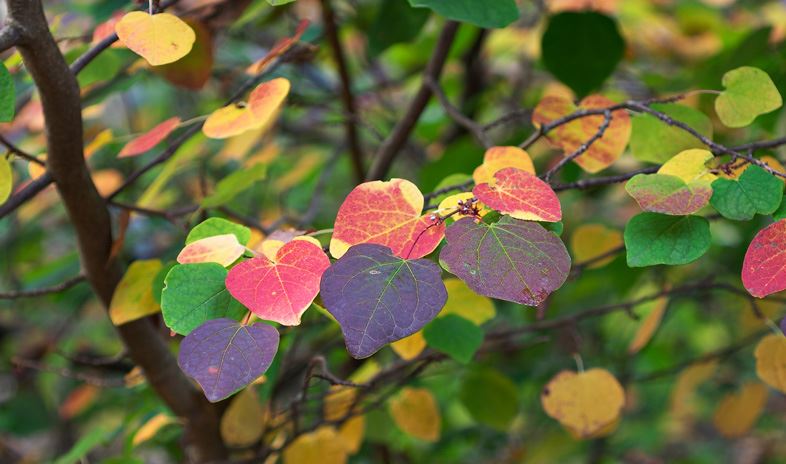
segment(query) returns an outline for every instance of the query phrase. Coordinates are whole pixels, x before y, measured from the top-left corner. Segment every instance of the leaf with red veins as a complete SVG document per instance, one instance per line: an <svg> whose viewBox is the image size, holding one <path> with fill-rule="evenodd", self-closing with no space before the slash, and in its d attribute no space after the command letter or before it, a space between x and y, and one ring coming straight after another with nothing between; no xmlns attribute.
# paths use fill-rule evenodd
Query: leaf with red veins
<svg viewBox="0 0 786 464"><path fill-rule="evenodd" d="M513 167L503 169L495 173L493 182L480 184L473 189L473 194L485 205L500 212L518 219L535 221L556 222L560 221L562 217L561 206L556 194L547 183L532 174Z"/></svg>
<svg viewBox="0 0 786 464"><path fill-rule="evenodd" d="M330 246L331 255L335 258L340 258L353 245L364 243L378 244L390 248L395 255L404 259L418 259L431 253L443 239L445 224L432 215L421 215L424 204L424 197L414 184L404 179L393 179L387 182L379 181L367 182L359 185L352 190L339 209Z"/></svg>
<svg viewBox="0 0 786 464"><path fill-rule="evenodd" d="M311 304L319 291L321 276L331 263L320 247L307 240L292 240L281 247L276 254L274 261L265 256L260 256L243 262L230 269L226 279L226 286L231 295L262 319L277 322L283 325L291 326L300 324L302 315Z"/></svg>
<svg viewBox="0 0 786 464"><path fill-rule="evenodd" d="M786 218L770 225L759 232L750 244L745 256L741 275L743 284L751 295L761 298L786 289Z"/></svg>

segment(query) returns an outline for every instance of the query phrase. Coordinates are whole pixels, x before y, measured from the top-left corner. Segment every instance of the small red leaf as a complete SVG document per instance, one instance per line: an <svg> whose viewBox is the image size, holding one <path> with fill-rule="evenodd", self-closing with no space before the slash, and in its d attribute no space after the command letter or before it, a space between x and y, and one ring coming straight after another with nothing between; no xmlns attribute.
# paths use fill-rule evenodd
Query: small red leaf
<svg viewBox="0 0 786 464"><path fill-rule="evenodd" d="M129 141L118 154L118 158L130 157L142 154L150 150L163 140L173 131L177 128L181 121L180 117L173 117L157 125L145 133Z"/></svg>
<svg viewBox="0 0 786 464"><path fill-rule="evenodd" d="M489 207L518 219L538 221L557 222L562 218L561 206L555 193L548 184L534 175L513 167L503 169L495 173L493 182L480 184L473 189L473 194L483 203Z"/></svg>
<svg viewBox="0 0 786 464"><path fill-rule="evenodd" d="M749 246L744 259L742 273L742 282L750 294L760 298L786 289L786 219L774 223L760 231L754 238Z"/></svg>
<svg viewBox="0 0 786 464"><path fill-rule="evenodd" d="M274 262L264 256L242 262L231 269L226 277L226 286L230 294L261 318L289 326L299 325L301 316L310 305L319 291L321 276L331 263L321 248L308 240L294 239L278 249Z"/></svg>

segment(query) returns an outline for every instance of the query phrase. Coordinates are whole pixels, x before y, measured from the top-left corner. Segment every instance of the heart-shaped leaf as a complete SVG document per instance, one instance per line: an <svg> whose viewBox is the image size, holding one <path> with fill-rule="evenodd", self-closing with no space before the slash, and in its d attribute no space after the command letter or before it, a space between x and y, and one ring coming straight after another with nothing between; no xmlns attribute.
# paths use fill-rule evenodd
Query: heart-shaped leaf
<svg viewBox="0 0 786 464"><path fill-rule="evenodd" d="M341 326L348 351L356 359L367 358L385 345L413 334L437 316L447 300L447 293L441 278L441 270L432 262L424 259L406 260L393 255L389 247L373 244L360 244L352 247L322 275L321 295L327 309L336 319Z"/></svg>
<svg viewBox="0 0 786 464"><path fill-rule="evenodd" d="M729 127L744 127L752 123L757 116L776 110L782 106L782 98L777 88L767 73L755 67L744 66L730 71L723 76L722 83L725 89L717 98L715 102L715 109L722 123Z"/></svg>
<svg viewBox="0 0 786 464"><path fill-rule="evenodd" d="M474 170L472 178L476 184L487 183L492 182L495 173L505 168L513 167L532 174L536 174L533 162L527 152L518 147L512 146L496 146L488 149L484 154L484 158L483 163Z"/></svg>
<svg viewBox="0 0 786 464"><path fill-rule="evenodd" d="M643 210L671 215L687 215L696 212L708 204L713 194L713 190L709 182L699 182L687 184L681 179L675 176L660 174L638 174L626 183L625 189L637 202Z"/></svg>
<svg viewBox="0 0 786 464"><path fill-rule="evenodd" d="M363 183L354 188L346 198L338 212L330 245L330 253L335 258L341 258L351 246L363 243L373 243L389 247L395 255L406 259L422 257L432 252L443 238L444 232L444 224L436 221L428 215L422 216L424 197L415 184L403 179L393 179L387 182L377 181Z"/></svg>
<svg viewBox="0 0 786 464"><path fill-rule="evenodd" d="M439 317L424 327L423 334L428 345L434 349L446 354L457 361L466 364L470 362L483 342L484 336L483 330L471 321L454 314L448 314L443 317Z"/></svg>
<svg viewBox="0 0 786 464"><path fill-rule="evenodd" d="M278 349L279 335L275 328L265 323L258 323L247 326L233 320L221 318L208 321L201 325L181 341L178 363L183 371L198 382L209 401L216 402L226 398L243 388L264 374L271 364Z"/></svg>
<svg viewBox="0 0 786 464"><path fill-rule="evenodd" d="M479 184L473 190L473 194L482 202L489 207L518 219L535 221L556 222L560 221L562 217L561 206L556 194L548 184L534 175L516 168L510 167L495 172L492 182Z"/></svg>
<svg viewBox="0 0 786 464"><path fill-rule="evenodd" d="M278 111L288 95L291 87L290 82L284 78L278 78L259 84L250 94L248 103L241 103L225 106L214 111L206 120L203 127L204 134L209 138L222 139L238 135L252 129L259 129L269 124Z"/></svg>
<svg viewBox="0 0 786 464"><path fill-rule="evenodd" d="M582 154L574 160L584 171L594 173L606 168L616 161L620 157L626 146L630 137L631 129L630 117L625 110L612 111L612 119L603 136L598 139ZM538 127L582 109L593 109L610 107L614 102L605 97L598 95L591 95L583 99L577 108L570 99L563 96L550 95L543 98L538 104L533 112L532 119L533 124ZM563 150L566 156L576 151L597 133L604 121L604 115L593 115L574 120L570 122L559 126L547 134L547 138L550 142Z"/></svg>
<svg viewBox="0 0 786 464"><path fill-rule="evenodd" d="M628 221L624 233L624 240L627 253L627 263L629 267L642 267L660 264L675 265L687 264L699 258L709 249L711 237L707 219L696 216L672 216L647 212L635 216Z"/></svg>
<svg viewBox="0 0 786 464"><path fill-rule="evenodd" d="M162 65L176 61L188 54L191 50L196 39L193 29L178 17L167 13L162 13L151 15L146 12L136 11L127 14L116 24L115 29L120 41L133 51L144 58L152 66Z"/></svg>
<svg viewBox="0 0 786 464"><path fill-rule="evenodd" d="M246 312L245 308L230 295L224 283L228 272L222 265L216 263L178 264L170 270L165 279L165 287L162 292L161 308L165 323L170 329L179 334L187 335L198 326L211 319L223 317L239 320Z"/></svg>
<svg viewBox="0 0 786 464"><path fill-rule="evenodd" d="M190 243L183 248L177 257L177 261L181 264L213 262L226 267L235 262L244 253L246 249L244 245L240 244L237 238L233 233L218 235L204 238Z"/></svg>
<svg viewBox="0 0 786 464"><path fill-rule="evenodd" d="M776 211L780 205L783 195L784 183L778 178L772 175L759 166L751 165L741 174L737 180L719 178L712 183L713 194L711 200L712 206L724 217L735 220L751 220L756 214L769 215Z"/></svg>
<svg viewBox="0 0 786 464"><path fill-rule="evenodd" d="M571 260L564 245L556 235L546 230L539 224L504 216L495 224L478 223L470 218L464 218L449 226L446 232L447 243L440 253L440 262L445 269L462 279L473 291L482 295L535 307L566 281L569 272Z"/></svg>
<svg viewBox="0 0 786 464"><path fill-rule="evenodd" d="M274 261L265 256L260 256L243 262L233 267L229 272L226 279L226 287L232 295L262 319L274 321L287 326L299 325L301 316L311 304L318 293L322 275L330 265L330 261L321 248L308 240L294 239L277 250Z"/></svg>
<svg viewBox="0 0 786 464"><path fill-rule="evenodd" d="M743 284L750 294L760 298L786 289L786 219L775 222L758 232L750 244L746 252L741 275Z"/></svg>

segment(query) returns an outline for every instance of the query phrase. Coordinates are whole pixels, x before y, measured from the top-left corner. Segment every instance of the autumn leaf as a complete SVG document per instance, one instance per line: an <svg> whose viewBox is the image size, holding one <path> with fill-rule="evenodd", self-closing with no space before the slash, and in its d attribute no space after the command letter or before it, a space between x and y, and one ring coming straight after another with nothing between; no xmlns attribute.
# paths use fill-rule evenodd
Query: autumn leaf
<svg viewBox="0 0 786 464"><path fill-rule="evenodd" d="M335 258L341 258L351 246L363 243L383 245L391 249L396 256L407 259L417 259L429 254L437 247L444 235L444 225L427 215L422 215L424 196L414 184L404 179L393 179L387 182L377 181L363 183L354 188L346 198L339 209L335 222L333 235L330 244L330 253Z"/></svg>
<svg viewBox="0 0 786 464"><path fill-rule="evenodd" d="M132 139L125 145L118 155L118 158L130 157L139 155L145 153L153 148L162 141L178 127L181 121L179 117L173 117L162 122L143 134Z"/></svg>
<svg viewBox="0 0 786 464"><path fill-rule="evenodd" d="M583 224L576 228L571 237L571 246L574 261L579 264L584 263L589 263L586 268L591 269L602 267L614 260L614 256L609 256L601 259L597 259L607 255L623 245L622 234L618 230L607 227L601 224Z"/></svg>
<svg viewBox="0 0 786 464"><path fill-rule="evenodd" d="M389 401L389 411L397 427L410 436L429 442L435 442L440 438L441 424L441 417L436 400L429 390L421 388L404 387L398 395Z"/></svg>
<svg viewBox="0 0 786 464"><path fill-rule="evenodd" d="M742 436L748 432L760 416L764 409L768 394L767 387L757 382L746 382L738 392L725 395L718 405L713 416L713 423L718 431L726 438L734 438Z"/></svg>
<svg viewBox="0 0 786 464"><path fill-rule="evenodd" d="M3 204L9 197L13 188L13 174L11 165L5 157L0 157L0 204Z"/></svg>
<svg viewBox="0 0 786 464"><path fill-rule="evenodd" d="M496 146L488 149L484 154L483 163L474 170L472 178L476 184L488 183L492 182L496 173L505 168L511 167L516 168L534 175L536 172L530 155L524 150L518 147L512 146Z"/></svg>
<svg viewBox="0 0 786 464"><path fill-rule="evenodd" d="M318 463L333 464L343 464L347 462L347 452L345 443L339 436L334 427L328 426L322 426L312 432L302 434L284 449L283 456L283 460L284 464Z"/></svg>
<svg viewBox="0 0 786 464"><path fill-rule="evenodd" d="M472 322L479 326L495 317L496 311L493 302L489 299L472 291L462 280L454 278L448 278L443 280L448 294L448 298L444 308L440 313L438 317L443 317L450 314L454 314Z"/></svg>
<svg viewBox="0 0 786 464"><path fill-rule="evenodd" d="M426 259L405 260L393 255L388 247L372 244L360 244L352 247L323 274L321 285L321 295L327 309L334 316L341 326L348 352L356 359L362 359L372 355L386 344L402 339L418 331L436 316L445 304L447 293L441 279L440 268Z"/></svg>
<svg viewBox="0 0 786 464"><path fill-rule="evenodd" d="M199 383L209 401L216 402L226 398L245 387L265 373L272 362L278 348L279 336L275 328L264 323L258 323L251 325L243 325L232 319L210 319L187 335L181 342L178 363L182 370Z"/></svg>
<svg viewBox="0 0 786 464"><path fill-rule="evenodd" d="M318 293L322 275L330 265L329 259L319 246L307 240L293 240L280 247L272 261L266 255L247 260L233 267L226 276L226 286L230 293L260 318L277 322L284 325L299 325L301 316L310 305Z"/></svg>
<svg viewBox="0 0 786 464"><path fill-rule="evenodd" d="M239 243L235 234L227 234L208 237L187 244L179 254L177 258L178 263L183 264L212 262L217 263L225 267L229 266L242 256L246 249L245 246Z"/></svg>
<svg viewBox="0 0 786 464"><path fill-rule="evenodd" d="M220 428L221 437L228 446L235 447L247 447L252 445L262 437L267 419L267 412L260 402L259 397L254 387L248 387L235 396L221 417Z"/></svg>
<svg viewBox="0 0 786 464"><path fill-rule="evenodd" d="M786 220L780 220L759 231L749 245L743 261L741 277L744 286L751 295L761 298L786 289Z"/></svg>
<svg viewBox="0 0 786 464"><path fill-rule="evenodd" d="M503 168L494 174L493 179L490 183L483 183L475 186L473 193L479 200L489 207L517 219L536 221L557 222L561 220L562 216L561 206L556 194L548 184L534 175L516 168Z"/></svg>
<svg viewBox="0 0 786 464"><path fill-rule="evenodd" d="M606 370L597 368L578 373L570 371L563 371L556 375L544 388L541 394L541 402L546 413L582 438L591 437L600 430L617 420L625 403L625 393L622 387L614 376Z"/></svg>
<svg viewBox="0 0 786 464"><path fill-rule="evenodd" d="M786 338L782 335L769 334L762 339L756 347L754 354L756 359L756 372L759 378L768 385L776 389L781 392L786 393Z"/></svg>
<svg viewBox="0 0 786 464"><path fill-rule="evenodd" d="M112 297L109 310L109 316L115 326L120 325L159 312L160 306L153 297L152 288L153 280L158 272L163 266L159 258L150 260L139 260L132 263L118 284Z"/></svg>
<svg viewBox="0 0 786 464"><path fill-rule="evenodd" d="M426 342L422 330L409 336L391 343L391 347L396 354L402 359L408 361L413 359L420 355L426 347Z"/></svg>
<svg viewBox="0 0 786 464"><path fill-rule="evenodd" d="M602 137L597 140L582 154L574 160L581 168L590 173L601 171L612 164L620 157L626 146L630 137L631 129L630 118L625 110L618 110L611 113L612 119ZM566 156L574 152L596 134L604 121L604 116L599 114L580 118L559 126L547 134L547 139L553 144L562 150ZM590 109L607 108L615 103L601 95L592 95L583 99L577 108L568 98L560 96L546 96L538 104L533 112L532 119L533 124L538 127L582 109Z"/></svg>
<svg viewBox="0 0 786 464"><path fill-rule="evenodd" d="M291 86L290 82L284 78L277 78L260 84L250 93L248 103L242 103L231 104L218 109L209 115L203 126L203 131L206 136L217 139L222 139L241 134L247 131L267 127L276 115L289 93Z"/></svg>
<svg viewBox="0 0 786 464"><path fill-rule="evenodd" d="M196 38L193 29L176 16L166 13L151 15L146 12L136 11L127 14L114 26L120 41L133 51L144 58L150 65L157 66L177 61L189 53Z"/></svg>

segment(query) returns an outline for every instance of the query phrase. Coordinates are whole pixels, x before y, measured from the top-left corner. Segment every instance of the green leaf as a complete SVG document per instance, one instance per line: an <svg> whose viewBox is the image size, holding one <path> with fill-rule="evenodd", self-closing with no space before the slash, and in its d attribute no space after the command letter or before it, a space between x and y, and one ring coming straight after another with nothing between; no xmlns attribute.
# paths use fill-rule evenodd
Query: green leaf
<svg viewBox="0 0 786 464"><path fill-rule="evenodd" d="M283 5L287 4L292 3L297 0L267 0L270 5L275 6Z"/></svg>
<svg viewBox="0 0 786 464"><path fill-rule="evenodd" d="M701 257L709 248L711 238L709 228L709 223L705 218L696 216L672 216L655 213L645 212L631 218L627 224L624 233L624 240L627 252L627 263L629 267L639 267L650 266L659 264L678 265L689 263Z"/></svg>
<svg viewBox="0 0 786 464"><path fill-rule="evenodd" d="M429 8L448 19L468 23L484 28L503 28L511 24L519 18L519 11L515 0L493 0L489 1L467 0L409 0L410 6ZM394 25L389 24L388 27L400 27L398 23Z"/></svg>
<svg viewBox="0 0 786 464"><path fill-rule="evenodd" d="M13 176L11 166L8 160L4 156L0 156L0 204L4 203L9 197L12 191L13 183Z"/></svg>
<svg viewBox="0 0 786 464"><path fill-rule="evenodd" d="M94 427L80 438L68 452L54 461L54 464L70 464L76 462L81 462L89 452L109 440L110 437L115 431L104 427Z"/></svg>
<svg viewBox="0 0 786 464"><path fill-rule="evenodd" d="M744 66L727 72L723 77L722 82L725 89L715 100L715 109L722 123L729 127L744 127L752 123L757 116L774 111L782 106L782 98L769 75L760 69L748 66Z"/></svg>
<svg viewBox="0 0 786 464"><path fill-rule="evenodd" d="M153 296L156 302L160 305L161 303L161 294L164 288L165 284L165 279L171 269L179 264L173 261L168 263L161 268L154 278L152 282L152 288Z"/></svg>
<svg viewBox="0 0 786 464"><path fill-rule="evenodd" d="M15 112L15 102L16 98L15 91L15 86L13 78L4 64L0 61L0 122L9 122L13 120Z"/></svg>
<svg viewBox="0 0 786 464"><path fill-rule="evenodd" d="M465 364L470 362L483 341L484 335L482 329L468 320L454 314L450 314L434 320L423 329L423 335L428 345L436 350L441 352L460 362Z"/></svg>
<svg viewBox="0 0 786 464"><path fill-rule="evenodd" d="M492 427L501 431L506 431L512 421L518 413L519 405L517 389L514 383L496 370L488 369L473 370L464 378L459 395L461 401L475 421Z"/></svg>
<svg viewBox="0 0 786 464"><path fill-rule="evenodd" d="M368 31L369 53L375 57L394 44L412 41L417 37L430 15L430 11L411 7L406 0L383 0L381 5L377 12L372 25ZM391 18L396 18L396 27L390 27Z"/></svg>
<svg viewBox="0 0 786 464"><path fill-rule="evenodd" d="M619 32L616 22L610 17L594 12L564 12L551 17L542 38L541 50L544 65L555 77L568 86L581 98L599 87L612 73L623 56L625 43Z"/></svg>
<svg viewBox="0 0 786 464"><path fill-rule="evenodd" d="M201 239L217 235L234 234L241 244L247 244L251 237L251 232L249 228L222 218L213 217L215 218L209 218L196 226L190 231L184 243L188 244Z"/></svg>
<svg viewBox="0 0 786 464"><path fill-rule="evenodd" d="M735 220L751 220L756 214L769 215L776 211L781 203L784 185L782 181L758 166L752 165L747 167L738 180L719 178L712 183L713 193L710 203L724 217Z"/></svg>
<svg viewBox="0 0 786 464"><path fill-rule="evenodd" d="M238 320L246 314L247 310L228 293L225 284L225 279L228 272L224 267L216 263L181 264L172 268L165 278L165 284L161 299L162 311L165 323L170 329L179 334L186 335L206 321L219 318L227 318Z"/></svg>
<svg viewBox="0 0 786 464"><path fill-rule="evenodd" d="M264 178L267 172L267 165L259 163L250 168L239 170L219 181L214 192L202 200L201 205L205 208L213 208L227 203L233 199L237 195L251 187L258 181Z"/></svg>
<svg viewBox="0 0 786 464"><path fill-rule="evenodd" d="M664 163L676 154L691 148L706 148L701 142L692 135L681 129L667 124L650 114L643 113L633 116L632 121L632 131L630 141L630 148L634 157L642 161L657 163ZM712 138L713 131L710 119L703 113L687 106L676 104L653 104L652 108L665 114L677 121L683 122L708 138Z"/></svg>

